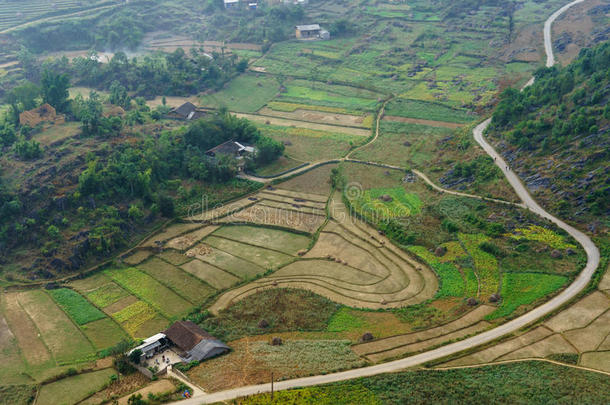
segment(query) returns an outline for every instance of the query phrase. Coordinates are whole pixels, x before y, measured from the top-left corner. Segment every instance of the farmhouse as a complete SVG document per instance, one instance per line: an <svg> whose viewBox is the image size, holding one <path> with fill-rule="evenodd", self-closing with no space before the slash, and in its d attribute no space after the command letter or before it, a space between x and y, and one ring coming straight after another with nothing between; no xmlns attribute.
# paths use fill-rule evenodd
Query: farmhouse
<svg viewBox="0 0 610 405"><path fill-rule="evenodd" d="M225 9L235 9L239 8L240 2L240 0L224 0L224 5Z"/></svg>
<svg viewBox="0 0 610 405"><path fill-rule="evenodd" d="M171 119L187 121L192 121L203 117L207 114L205 110L200 109L190 102L186 102L180 106L171 110L166 116L167 118Z"/></svg>
<svg viewBox="0 0 610 405"><path fill-rule="evenodd" d="M227 141L207 151L206 154L208 156L214 158L219 155L227 155L233 157L239 161L238 166L238 170L243 170L245 165L244 158L246 156L255 153L255 148L251 146L246 146L238 142L234 141Z"/></svg>
<svg viewBox="0 0 610 405"><path fill-rule="evenodd" d="M202 329L191 321L179 321L172 324L166 331L154 335L144 340L142 344L131 350L128 354L130 354L137 350L141 350L140 364L147 364L166 367L167 365L182 362L187 363L193 361L199 361L214 357L227 352L231 349L222 342Z"/></svg>
<svg viewBox="0 0 610 405"><path fill-rule="evenodd" d="M27 111L22 112L19 116L19 120L21 125L26 125L30 127L34 127L43 122L46 122L54 124L61 124L65 122L65 119L63 115L57 115L55 108L50 105L46 103L37 108Z"/></svg>
<svg viewBox="0 0 610 405"><path fill-rule="evenodd" d="M302 25L296 26L296 38L304 40L307 39L322 39L326 40L330 39L330 34L328 31L321 29L320 24L311 24L309 25Z"/></svg>

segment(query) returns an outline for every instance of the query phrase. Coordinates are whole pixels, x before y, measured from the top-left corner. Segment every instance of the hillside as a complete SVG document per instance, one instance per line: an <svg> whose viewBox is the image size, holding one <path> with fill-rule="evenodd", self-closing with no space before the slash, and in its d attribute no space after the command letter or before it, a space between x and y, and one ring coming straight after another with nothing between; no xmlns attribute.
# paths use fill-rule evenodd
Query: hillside
<svg viewBox="0 0 610 405"><path fill-rule="evenodd" d="M577 223L594 233L601 232L609 227L610 201L610 168L608 164L610 151L610 50L610 43L606 42L592 49L583 49L576 60L566 67L543 68L537 71L535 83L521 92L514 89L508 89L502 93L500 102L494 114L489 131L489 136L497 148L523 180L536 199L561 217Z"/></svg>

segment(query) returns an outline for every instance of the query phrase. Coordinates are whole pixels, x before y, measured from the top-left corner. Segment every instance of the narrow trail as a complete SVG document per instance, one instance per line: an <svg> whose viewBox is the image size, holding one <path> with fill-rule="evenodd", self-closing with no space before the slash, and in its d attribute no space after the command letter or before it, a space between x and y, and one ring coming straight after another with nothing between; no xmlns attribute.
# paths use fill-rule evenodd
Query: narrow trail
<svg viewBox="0 0 610 405"><path fill-rule="evenodd" d="M493 341L506 335L513 333L558 309L575 297L586 287L599 264L600 258L599 250L587 235L548 213L536 203L518 177L508 167L503 159L483 137L483 133L492 120L488 119L476 127L473 132L475 139L492 158L496 158L496 162L517 194L522 200L525 207L535 213L553 222L570 234L582 245L587 255L587 264L573 283L559 294L546 303L515 319L475 336L406 358L371 366L335 373L281 381L274 384L274 390L281 390L325 384L402 370L446 357ZM180 402L180 404L189 405L218 402L271 391L271 384L260 384L208 394ZM552 22L560 15L571 7L585 0L576 0L563 7L551 15L547 20L544 27L545 49L547 56L547 65L554 62L551 37Z"/></svg>

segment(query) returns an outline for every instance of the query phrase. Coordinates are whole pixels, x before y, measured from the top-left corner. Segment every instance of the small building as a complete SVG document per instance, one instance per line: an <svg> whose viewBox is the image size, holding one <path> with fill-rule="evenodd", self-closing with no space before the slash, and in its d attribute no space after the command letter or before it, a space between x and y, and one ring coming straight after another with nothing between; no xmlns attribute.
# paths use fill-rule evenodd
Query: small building
<svg viewBox="0 0 610 405"><path fill-rule="evenodd" d="M258 7L258 3L254 2L250 2L248 5L248 8L251 10L256 10Z"/></svg>
<svg viewBox="0 0 610 405"><path fill-rule="evenodd" d="M240 0L224 0L224 5L225 9L238 9L240 5Z"/></svg>
<svg viewBox="0 0 610 405"><path fill-rule="evenodd" d="M164 333L159 333L144 340L143 343L128 352L130 354L138 349L142 352L141 359L140 363L143 363L145 359L149 359L162 352L168 348L169 341Z"/></svg>
<svg viewBox="0 0 610 405"><path fill-rule="evenodd" d="M172 324L164 333L167 337L173 346L172 348L181 358L183 362L200 361L220 355L227 352L231 349L218 339L206 332L197 325L191 321L179 321Z"/></svg>
<svg viewBox="0 0 610 405"><path fill-rule="evenodd" d="M296 26L296 38L300 39L304 39L319 38L321 29L319 24L311 24L309 25L300 25Z"/></svg>
<svg viewBox="0 0 610 405"><path fill-rule="evenodd" d="M65 117L62 115L57 113L54 107L47 103L46 103L37 108L20 113L19 118L20 125L24 126L26 125L32 128L43 122L55 124L61 124L65 122Z"/></svg>
<svg viewBox="0 0 610 405"><path fill-rule="evenodd" d="M186 121L190 121L198 119L203 117L206 115L206 111L199 108L190 102L186 102L180 106L171 110L166 116L166 118Z"/></svg>
<svg viewBox="0 0 610 405"><path fill-rule="evenodd" d="M238 161L237 169L240 171L244 170L245 166L245 162L244 157L251 155L255 153L255 148L251 146L247 146L235 141L227 141L205 152L208 157L214 158L220 155L226 155L230 156L234 158Z"/></svg>

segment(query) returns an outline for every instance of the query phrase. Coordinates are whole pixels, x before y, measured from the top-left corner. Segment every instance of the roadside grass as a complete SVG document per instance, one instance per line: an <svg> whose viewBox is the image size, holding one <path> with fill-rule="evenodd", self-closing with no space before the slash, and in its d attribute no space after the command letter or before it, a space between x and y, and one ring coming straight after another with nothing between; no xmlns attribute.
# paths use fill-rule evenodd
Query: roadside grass
<svg viewBox="0 0 610 405"><path fill-rule="evenodd" d="M260 291L237 302L221 312L218 316L209 318L203 321L202 327L217 337L231 341L245 336L292 331L321 331L326 329L329 321L339 306L328 299L306 290L279 288ZM262 329L259 324L263 319L270 325Z"/></svg>
<svg viewBox="0 0 610 405"><path fill-rule="evenodd" d="M398 116L402 117L456 123L468 123L478 119L476 115L465 109L458 109L449 107L442 104L436 103L425 102L403 98L394 98L386 105L385 114L391 116Z"/></svg>
<svg viewBox="0 0 610 405"><path fill-rule="evenodd" d="M248 113L252 113L257 111L276 96L279 91L279 83L274 77L267 75L260 75L247 73L240 76L232 81L223 89L215 93L201 96L200 101L203 106L215 108L225 107L232 111Z"/></svg>
<svg viewBox="0 0 610 405"><path fill-rule="evenodd" d="M501 294L502 300L498 309L489 315L486 319L497 319L509 315L518 308L523 305L528 305L559 289L570 280L565 276L535 273L504 273L502 279L502 283Z"/></svg>
<svg viewBox="0 0 610 405"><path fill-rule="evenodd" d="M273 401L268 393L239 399L239 403L246 405L263 405L279 403L302 405L315 403L321 405L344 405L356 403L366 405L388 404L467 403L522 403L526 397L528 403L608 403L610 399L610 390L599 388L608 386L607 376L598 373L536 361L531 361L460 369L444 370L419 370L391 373L330 384L277 392Z"/></svg>
<svg viewBox="0 0 610 405"><path fill-rule="evenodd" d="M273 249L294 256L301 250L307 248L310 242L310 238L308 236L275 229L249 226L226 225L215 231L214 235L266 248Z"/></svg>
<svg viewBox="0 0 610 405"><path fill-rule="evenodd" d="M48 384L42 386L38 395L38 403L49 405L60 405L77 403L94 393L102 389L106 385L110 383L110 376L117 373L114 369L109 368L101 370L65 378L55 382Z"/></svg>
<svg viewBox="0 0 610 405"><path fill-rule="evenodd" d="M115 269L105 270L105 273L112 278L117 283L154 307L158 312L171 319L176 318L187 313L192 306L189 302L182 298L150 276L135 268L131 268Z"/></svg>
<svg viewBox="0 0 610 405"><path fill-rule="evenodd" d="M138 269L144 272L170 288L177 294L186 299L194 305L199 305L206 301L216 290L193 276L177 267L156 258L152 258L138 265Z"/></svg>
<svg viewBox="0 0 610 405"><path fill-rule="evenodd" d="M105 316L102 312L74 290L66 288L59 288L61 289L50 290L49 293L56 302L78 325L82 325L105 318Z"/></svg>

